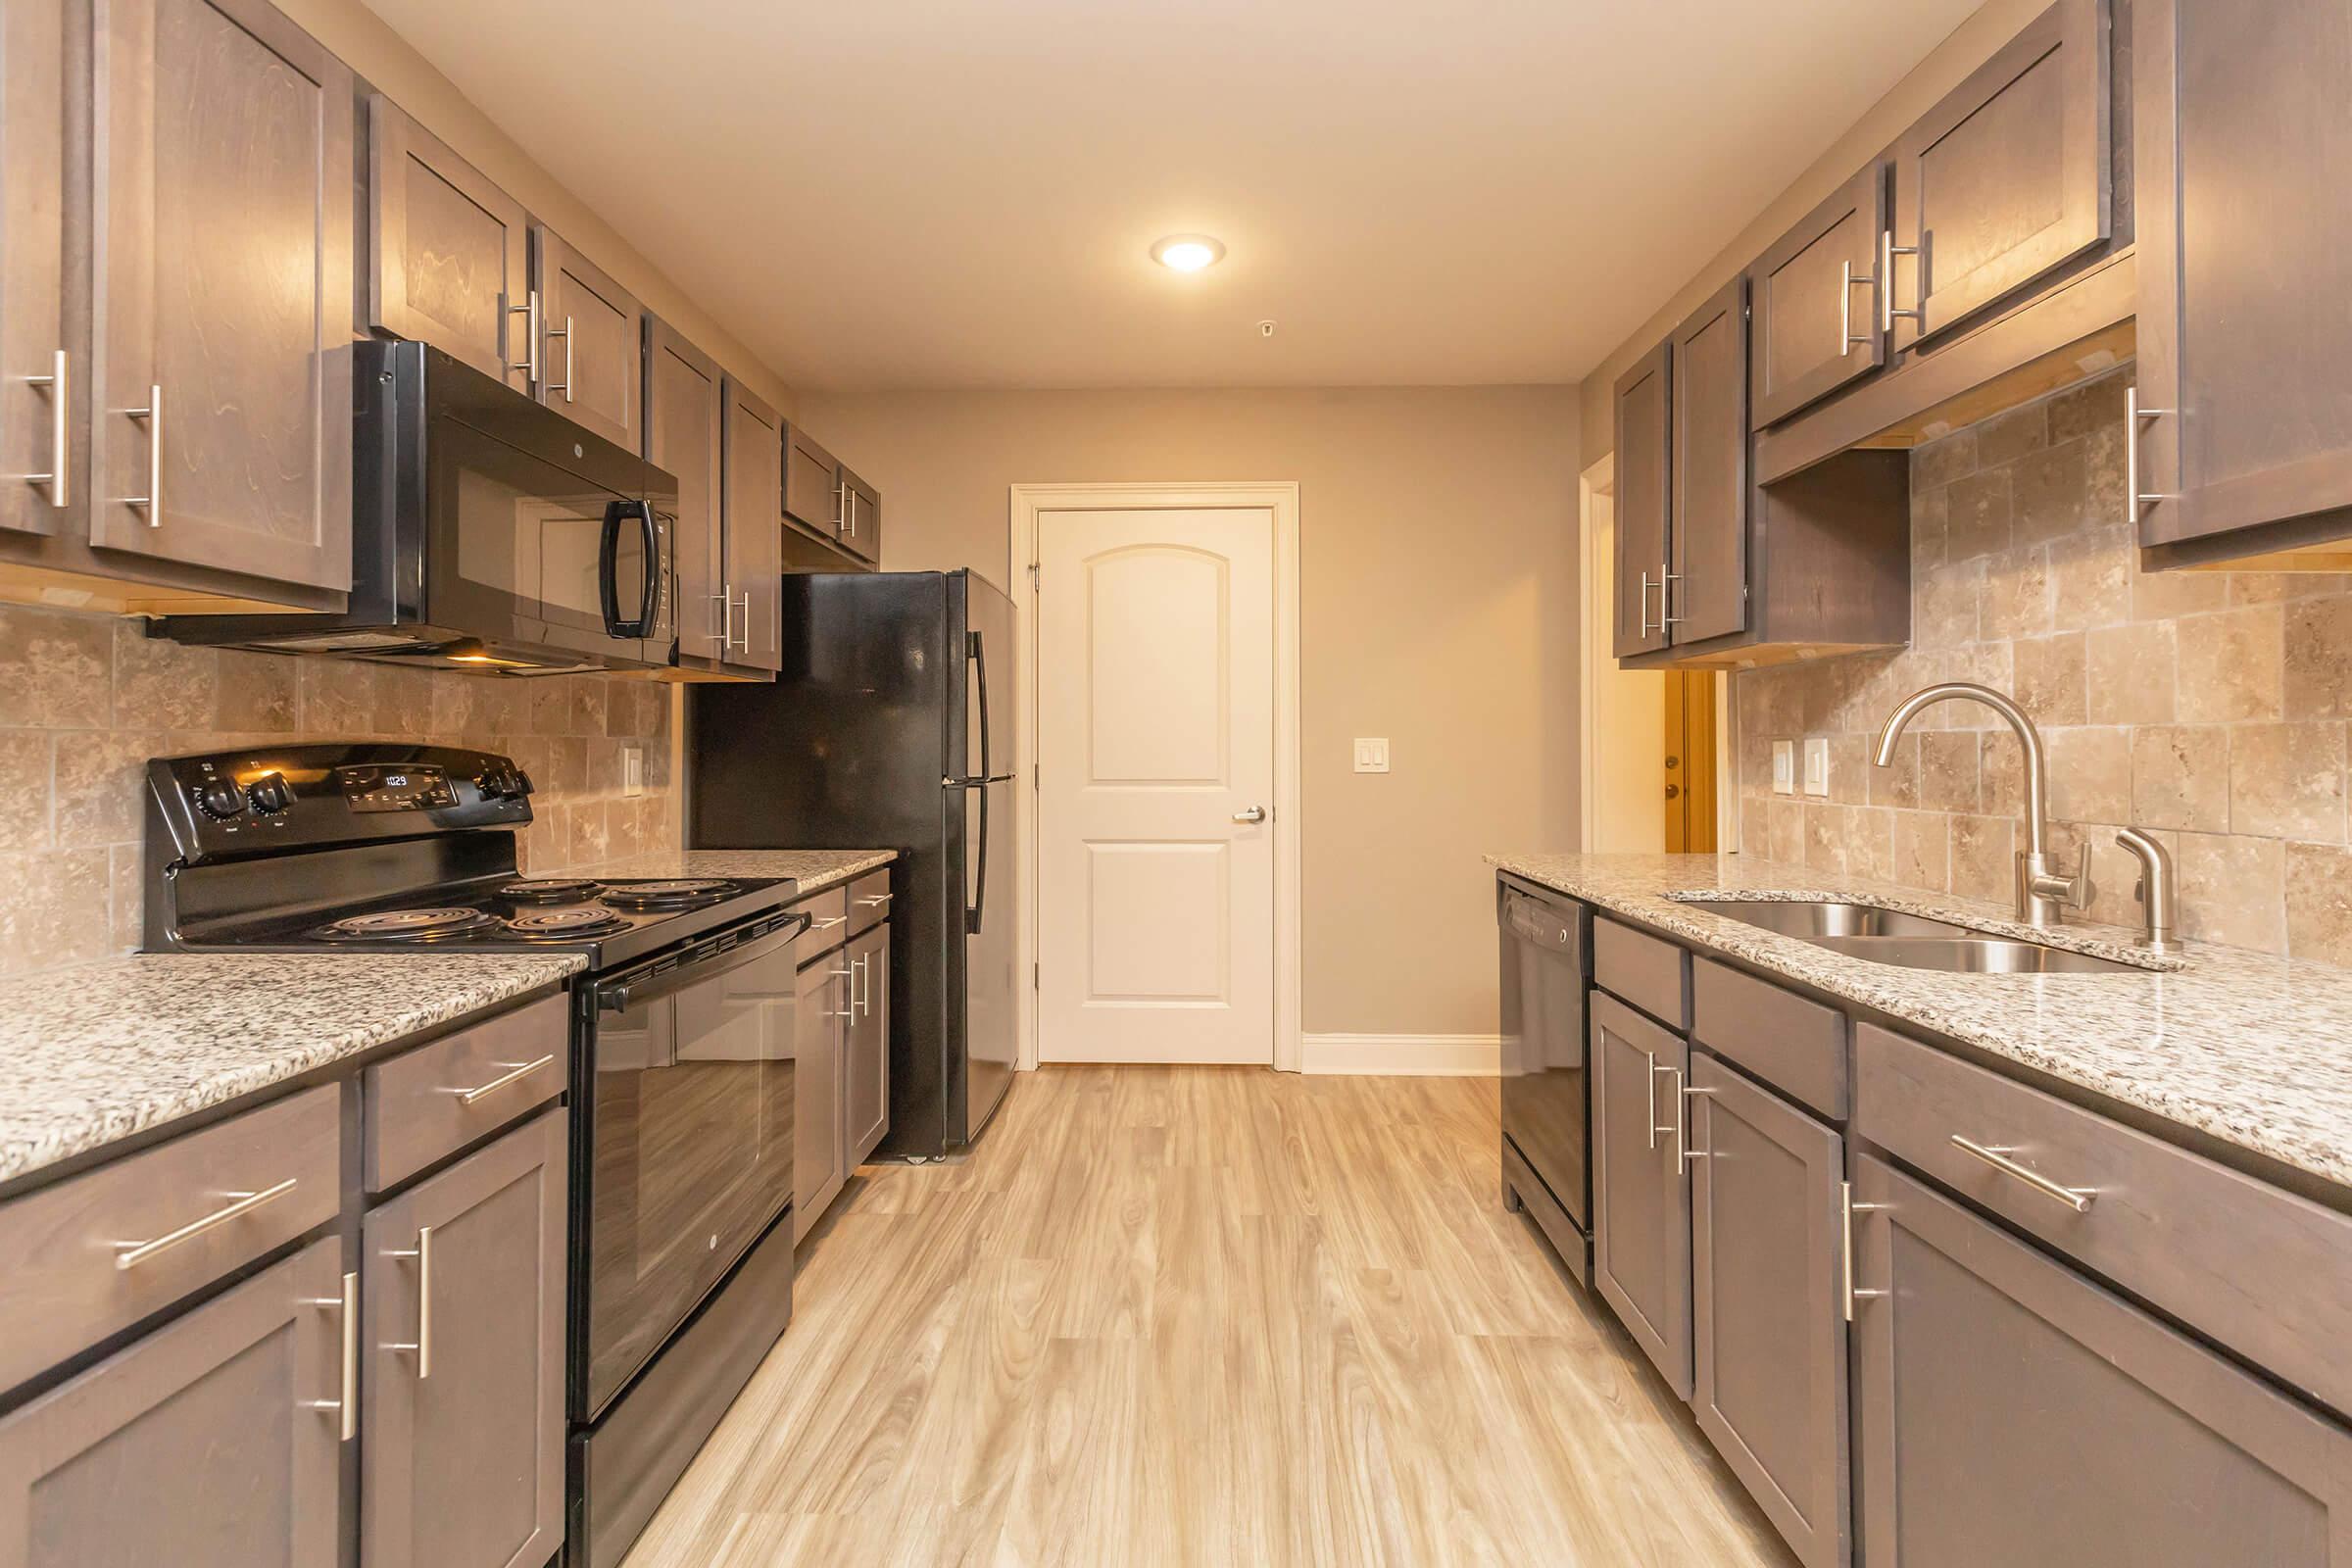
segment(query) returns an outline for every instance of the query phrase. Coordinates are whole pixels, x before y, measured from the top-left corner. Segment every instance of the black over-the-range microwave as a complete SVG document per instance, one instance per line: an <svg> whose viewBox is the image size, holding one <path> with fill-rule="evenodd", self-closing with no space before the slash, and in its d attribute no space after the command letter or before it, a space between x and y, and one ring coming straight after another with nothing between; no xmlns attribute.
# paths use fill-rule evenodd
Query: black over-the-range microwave
<svg viewBox="0 0 2352 1568"><path fill-rule="evenodd" d="M383 661L504 675L667 666L674 647L673 537L678 486L667 472L487 375L422 343L370 341L354 344L354 583L345 612L166 617L156 633L189 643Z"/></svg>

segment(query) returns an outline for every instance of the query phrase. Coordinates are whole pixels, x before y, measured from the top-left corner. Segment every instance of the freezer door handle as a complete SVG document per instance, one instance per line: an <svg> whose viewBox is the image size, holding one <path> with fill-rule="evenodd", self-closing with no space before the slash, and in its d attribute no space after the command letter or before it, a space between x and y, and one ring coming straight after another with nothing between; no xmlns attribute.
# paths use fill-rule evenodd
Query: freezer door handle
<svg viewBox="0 0 2352 1568"><path fill-rule="evenodd" d="M989 684L986 667L984 637L980 631L973 630L968 633L968 659L976 667L976 681L978 693L978 717L981 751L979 776L986 779L995 773L991 750L991 731L989 710Z"/></svg>

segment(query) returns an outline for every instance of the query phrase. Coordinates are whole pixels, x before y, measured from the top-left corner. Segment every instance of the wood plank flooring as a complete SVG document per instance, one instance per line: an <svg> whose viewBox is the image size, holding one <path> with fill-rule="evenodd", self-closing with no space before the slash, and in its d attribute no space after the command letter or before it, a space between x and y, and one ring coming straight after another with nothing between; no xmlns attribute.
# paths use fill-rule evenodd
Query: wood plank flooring
<svg viewBox="0 0 2352 1568"><path fill-rule="evenodd" d="M1792 1561L1606 1310L1567 1286L1533 1228L1498 1203L1496 1091L1493 1080L1303 1077L1245 1068L1058 1067L1023 1075L971 1158L947 1165L871 1167L802 1247L795 1320L628 1558L626 1568L992 1564L1119 1568L1205 1565L1588 1565L1592 1568L1784 1567Z"/></svg>

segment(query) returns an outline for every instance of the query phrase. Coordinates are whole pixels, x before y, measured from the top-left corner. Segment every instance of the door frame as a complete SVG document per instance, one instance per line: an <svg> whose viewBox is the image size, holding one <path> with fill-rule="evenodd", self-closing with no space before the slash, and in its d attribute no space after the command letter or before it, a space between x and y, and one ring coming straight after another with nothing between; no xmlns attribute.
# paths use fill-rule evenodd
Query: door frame
<svg viewBox="0 0 2352 1568"><path fill-rule="evenodd" d="M1018 1000L1018 1069L1028 1071L1038 1066L1038 896L1041 846L1037 790L1038 639L1036 565L1041 515L1047 513L1102 511L1268 510L1272 514L1275 552L1274 831L1274 982L1271 1065L1275 1070L1298 1072L1302 1064L1300 754L1299 737L1300 522L1299 486L1295 480L1256 482L1142 482L1013 484L1009 489L1009 581L1024 675L1017 685L1016 767L1031 777L1032 789L1018 792L1017 830L1025 852L1019 901L1018 962L1032 968L1033 983Z"/></svg>

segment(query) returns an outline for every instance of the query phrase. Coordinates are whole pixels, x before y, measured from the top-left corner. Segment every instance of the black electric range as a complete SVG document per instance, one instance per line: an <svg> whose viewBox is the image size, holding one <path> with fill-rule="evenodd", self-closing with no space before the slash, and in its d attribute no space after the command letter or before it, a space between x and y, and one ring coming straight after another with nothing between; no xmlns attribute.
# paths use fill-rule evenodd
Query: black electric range
<svg viewBox="0 0 2352 1568"><path fill-rule="evenodd" d="M615 1564L786 1323L791 1311L794 1093L799 1013L793 947L809 916L786 910L798 889L793 878L598 879L521 874L515 833L531 821L532 780L508 758L466 750L404 744L300 745L157 760L148 763L145 944L150 951L285 953L572 952L587 961L572 987L569 1093L570 1232L567 1354L569 1561Z"/></svg>

